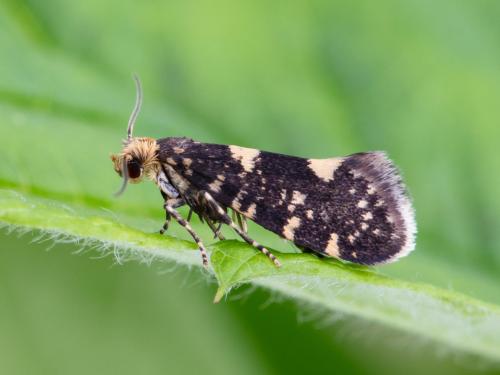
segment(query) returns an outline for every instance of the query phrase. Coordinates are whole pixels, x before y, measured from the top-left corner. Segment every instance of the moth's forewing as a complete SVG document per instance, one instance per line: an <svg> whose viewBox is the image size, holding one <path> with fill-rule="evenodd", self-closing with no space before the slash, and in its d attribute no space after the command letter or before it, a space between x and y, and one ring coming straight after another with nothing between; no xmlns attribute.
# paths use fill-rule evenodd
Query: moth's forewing
<svg viewBox="0 0 500 375"><path fill-rule="evenodd" d="M362 264L372 264L389 262L409 253L414 247L415 224L412 206L396 169L390 160L381 152L355 154L342 158L320 159L307 159L234 146L201 143L185 138L167 138L159 140L161 161L172 167L196 189L208 191L222 205L234 209L265 228L301 246L323 254Z"/></svg>

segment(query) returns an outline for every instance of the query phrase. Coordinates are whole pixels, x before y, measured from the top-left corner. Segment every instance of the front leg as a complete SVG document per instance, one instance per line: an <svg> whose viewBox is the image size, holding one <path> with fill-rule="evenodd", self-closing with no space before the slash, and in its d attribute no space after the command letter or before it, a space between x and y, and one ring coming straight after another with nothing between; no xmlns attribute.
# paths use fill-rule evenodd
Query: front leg
<svg viewBox="0 0 500 375"><path fill-rule="evenodd" d="M160 230L160 234L164 234L167 230L169 226L171 220L171 216L169 212L166 209L166 205L170 206L174 208L177 208L182 206L186 203L185 202L182 198L168 198L162 191L162 196L163 196L165 200L164 204L165 214L166 215L164 224Z"/></svg>
<svg viewBox="0 0 500 375"><path fill-rule="evenodd" d="M176 189L170 182L163 170L161 170L156 177L156 183L160 190L161 195L164 199L164 206L168 205L172 207L177 208L185 204L184 198L181 198L179 193ZM165 222L160 230L160 234L164 234L168 228L171 218L170 214L166 210Z"/></svg>

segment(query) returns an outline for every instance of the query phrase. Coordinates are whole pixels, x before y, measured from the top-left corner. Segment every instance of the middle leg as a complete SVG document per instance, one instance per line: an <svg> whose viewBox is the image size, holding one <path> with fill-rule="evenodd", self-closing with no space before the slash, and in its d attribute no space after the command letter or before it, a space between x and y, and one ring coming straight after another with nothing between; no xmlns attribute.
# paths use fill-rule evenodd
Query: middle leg
<svg viewBox="0 0 500 375"><path fill-rule="evenodd" d="M221 218L221 221L228 225L237 232L240 237L244 239L247 243L255 247L270 259L277 267L281 267L281 263L279 261L271 252L261 245L256 241L249 237L246 232L241 229L231 218L221 206L215 200L207 191L202 191L201 193L208 204L210 204L217 212Z"/></svg>

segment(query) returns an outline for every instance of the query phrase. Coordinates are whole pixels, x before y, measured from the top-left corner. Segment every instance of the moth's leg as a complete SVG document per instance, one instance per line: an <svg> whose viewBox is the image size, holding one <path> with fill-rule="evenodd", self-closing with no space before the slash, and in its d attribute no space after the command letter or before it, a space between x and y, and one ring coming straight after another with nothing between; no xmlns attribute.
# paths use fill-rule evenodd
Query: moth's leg
<svg viewBox="0 0 500 375"><path fill-rule="evenodd" d="M170 214L166 211L165 212L166 216L165 221L162 227L159 232L162 235L168 230L169 224L171 220L171 218Z"/></svg>
<svg viewBox="0 0 500 375"><path fill-rule="evenodd" d="M182 207L185 203L183 199L181 198L168 198L164 196L165 200L164 207L168 205L174 208ZM160 234L164 234L167 230L169 226L171 220L171 216L169 212L165 209L165 215L166 215L164 224L160 230Z"/></svg>
<svg viewBox="0 0 500 375"><path fill-rule="evenodd" d="M248 228L247 224L246 217L240 214L241 213L236 213L238 221L238 224L242 230L246 233L248 233Z"/></svg>
<svg viewBox="0 0 500 375"><path fill-rule="evenodd" d="M237 222L240 228L240 229L246 233L248 233L248 230L246 221L246 217L245 217L238 212L234 210L232 210L232 214L231 215L233 222Z"/></svg>
<svg viewBox="0 0 500 375"><path fill-rule="evenodd" d="M202 191L203 196L207 202L215 208L217 212L221 217L221 221L228 225L236 231L240 237L244 239L245 241L259 250L271 260L277 267L281 267L281 264L275 256L264 247L256 241L251 238L241 229L234 222L231 218L225 211L213 198L208 192Z"/></svg>
<svg viewBox="0 0 500 375"><path fill-rule="evenodd" d="M225 239L221 232L222 224L222 222L219 222L216 230L218 236L220 240L224 240Z"/></svg>
<svg viewBox="0 0 500 375"><path fill-rule="evenodd" d="M217 238L220 240L224 240L225 239L221 232L220 232L222 225L222 223L218 223L220 224L216 227L215 228L214 223L212 220L208 219L206 219L206 221L212 231L213 231L214 235L214 239Z"/></svg>
<svg viewBox="0 0 500 375"><path fill-rule="evenodd" d="M189 223L192 217L192 214L193 210L191 206L188 213L188 216L186 220L187 220Z"/></svg>
<svg viewBox="0 0 500 375"><path fill-rule="evenodd" d="M182 226L186 229L196 242L201 253L203 265L206 269L208 266L208 258L206 249L198 235L196 234L188 222L184 219L182 217L174 207L170 206L166 203L165 208L166 212L172 217Z"/></svg>

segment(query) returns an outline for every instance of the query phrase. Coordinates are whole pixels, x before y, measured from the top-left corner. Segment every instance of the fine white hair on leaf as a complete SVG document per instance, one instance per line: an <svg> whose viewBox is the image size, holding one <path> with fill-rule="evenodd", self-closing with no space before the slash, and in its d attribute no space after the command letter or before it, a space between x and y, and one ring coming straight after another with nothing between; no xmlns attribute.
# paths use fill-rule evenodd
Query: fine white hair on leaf
<svg viewBox="0 0 500 375"><path fill-rule="evenodd" d="M246 301L255 291L259 289L259 287L253 284L246 284L244 288L238 288L230 295L228 299L231 301Z"/></svg>
<svg viewBox="0 0 500 375"><path fill-rule="evenodd" d="M122 241L112 241L81 237L66 233L62 231L51 229L39 229L9 224L0 222L0 228L10 235L14 233L19 237L29 235L33 235L29 243L48 244L46 250L50 250L55 246L61 244L76 244L78 246L74 253L83 254L93 252L97 254L91 257L93 259L101 259L109 256L113 256L115 263L121 265L126 262L131 261L136 261L142 264L150 265L155 261L177 261L171 264L184 265L190 269L198 260L198 254L194 251L190 254L176 253L176 257L172 257L162 249L141 248L140 246L134 246Z"/></svg>

